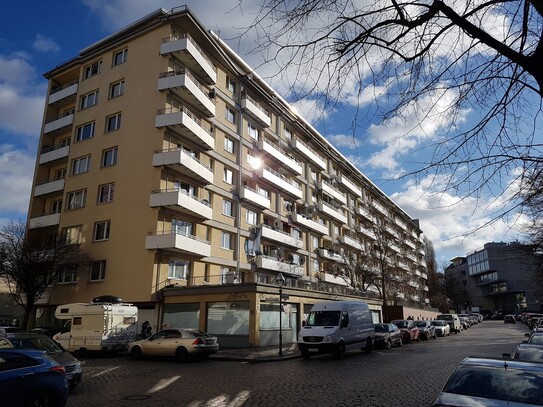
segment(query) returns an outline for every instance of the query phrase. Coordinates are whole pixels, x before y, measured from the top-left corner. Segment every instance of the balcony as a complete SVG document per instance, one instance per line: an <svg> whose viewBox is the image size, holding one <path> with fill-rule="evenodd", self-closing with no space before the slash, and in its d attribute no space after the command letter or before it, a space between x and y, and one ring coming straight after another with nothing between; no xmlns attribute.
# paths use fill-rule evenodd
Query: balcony
<svg viewBox="0 0 543 407"><path fill-rule="evenodd" d="M260 228L261 238L264 239L271 240L277 243L299 249L303 247L303 240L293 236L285 232L278 230L273 229L266 225L261 225L257 227L257 234Z"/></svg>
<svg viewBox="0 0 543 407"><path fill-rule="evenodd" d="M345 195L333 187L332 185L325 181L319 181L317 185L318 188L324 193L330 197L336 200L342 204L345 205L347 202Z"/></svg>
<svg viewBox="0 0 543 407"><path fill-rule="evenodd" d="M161 190L152 192L150 196L150 207L166 207L183 214L205 219L212 219L212 209L207 200L201 200L193 195L189 195L185 190Z"/></svg>
<svg viewBox="0 0 543 407"><path fill-rule="evenodd" d="M76 100L78 89L78 82L68 84L58 87L52 89L50 94L48 98L48 104L54 105L58 107L72 103Z"/></svg>
<svg viewBox="0 0 543 407"><path fill-rule="evenodd" d="M36 186L34 192L34 196L43 196L55 194L60 193L64 190L65 182L64 178L59 180L49 181L42 184Z"/></svg>
<svg viewBox="0 0 543 407"><path fill-rule="evenodd" d="M262 208L269 209L271 204L271 201L269 197L258 191L252 189L244 185L240 192L240 198L250 202Z"/></svg>
<svg viewBox="0 0 543 407"><path fill-rule="evenodd" d="M52 226L58 226L60 223L60 213L55 213L53 214L46 215L35 217L30 219L29 225L29 229L33 229Z"/></svg>
<svg viewBox="0 0 543 407"><path fill-rule="evenodd" d="M165 127L169 127L177 133L189 139L197 144L205 150L213 150L215 147L215 141L210 128L207 124L184 106L172 107L158 110L154 125L158 128Z"/></svg>
<svg viewBox="0 0 543 407"><path fill-rule="evenodd" d="M169 71L161 73L159 77L158 86L159 91L167 90L171 91L184 100L188 101L192 105L202 111L207 117L211 117L215 116L215 102L208 97L209 91L203 87L193 75L186 69L179 69L174 71Z"/></svg>
<svg viewBox="0 0 543 407"><path fill-rule="evenodd" d="M184 33L179 35L163 38L160 51L161 55L165 55L176 52L175 57L197 74L206 80L210 84L216 84L216 71L214 65L204 52L188 34Z"/></svg>
<svg viewBox="0 0 543 407"><path fill-rule="evenodd" d="M386 216L388 216L388 212L384 206L383 206L375 200L372 203L374 208L382 214Z"/></svg>
<svg viewBox="0 0 543 407"><path fill-rule="evenodd" d="M395 221L395 222L402 230L407 231L407 225L402 221L396 218Z"/></svg>
<svg viewBox="0 0 543 407"><path fill-rule="evenodd" d="M213 184L213 174L212 169L207 166L195 157L192 153L182 149L174 149L172 150L165 150L157 152L153 155L153 166L166 166L176 171L189 175L193 178L204 184Z"/></svg>
<svg viewBox="0 0 543 407"><path fill-rule="evenodd" d="M296 139L290 142L292 148L304 156L308 159L314 164L318 166L322 170L326 170L326 161L322 158L309 147L304 143L300 140Z"/></svg>
<svg viewBox="0 0 543 407"><path fill-rule="evenodd" d="M258 145L260 150L265 152L270 155L270 157L276 160L280 163L284 165L298 175L302 175L302 165L298 161L293 158L289 156L281 149L275 146L266 140L261 138L258 143Z"/></svg>
<svg viewBox="0 0 543 407"><path fill-rule="evenodd" d="M145 248L150 250L163 249L173 251L185 255L201 257L209 257L211 253L211 244L207 241L191 235L183 234L170 231L171 232L164 232L146 236Z"/></svg>
<svg viewBox="0 0 543 407"><path fill-rule="evenodd" d="M43 129L44 134L58 134L69 131L73 125L74 119L74 114L69 114L65 116L49 122L44 125L44 131Z"/></svg>
<svg viewBox="0 0 543 407"><path fill-rule="evenodd" d="M319 280L324 282L336 284L344 286L351 286L350 280L347 276L343 276L324 272L319 272L318 274L318 278Z"/></svg>
<svg viewBox="0 0 543 407"><path fill-rule="evenodd" d="M346 177L343 175L339 175L338 179L338 183L344 186L358 197L360 198L362 197L362 193L361 188L357 186L351 181Z"/></svg>
<svg viewBox="0 0 543 407"><path fill-rule="evenodd" d="M261 106L261 105L245 93L242 95L241 106L244 112L245 112L254 119L258 121L261 126L267 127L271 127L271 119L269 115Z"/></svg>
<svg viewBox="0 0 543 407"><path fill-rule="evenodd" d="M369 210L364 206L358 206L354 208L354 211L356 215L363 217L368 220L373 221L374 219Z"/></svg>
<svg viewBox="0 0 543 407"><path fill-rule="evenodd" d="M293 263L284 262L272 257L261 255L257 255L254 260L254 263L258 269L274 271L279 272L297 277L302 277L304 274L304 267Z"/></svg>
<svg viewBox="0 0 543 407"><path fill-rule="evenodd" d="M413 281L409 281L408 284L410 286L416 289L420 288L419 287L419 284L417 282Z"/></svg>
<svg viewBox="0 0 543 407"><path fill-rule="evenodd" d="M411 249L415 250L416 246L415 243L408 239L404 239L403 243L411 248Z"/></svg>
<svg viewBox="0 0 543 407"><path fill-rule="evenodd" d="M340 235L339 237L338 235L338 239L341 243L357 250L363 251L365 249L364 248L361 243L357 240L349 236Z"/></svg>
<svg viewBox="0 0 543 407"><path fill-rule="evenodd" d="M291 181L287 178L270 168L266 166L260 168L256 170L256 174L262 179L265 180L284 192L298 199L302 199L303 194L302 190L298 184Z"/></svg>
<svg viewBox="0 0 543 407"><path fill-rule="evenodd" d="M344 256L340 254L335 252L331 249L323 248L319 248L318 251L318 255L319 255L321 259L323 259L344 264L346 263L346 260Z"/></svg>
<svg viewBox="0 0 543 407"><path fill-rule="evenodd" d="M390 249L397 253L401 253L401 250L399 246L395 244L391 243L388 246Z"/></svg>
<svg viewBox="0 0 543 407"><path fill-rule="evenodd" d="M318 208L320 213L328 216L343 224L347 224L347 218L339 208L335 208L333 207L329 204L325 202L321 202L319 203L318 204Z"/></svg>
<svg viewBox="0 0 543 407"><path fill-rule="evenodd" d="M61 146L49 146L43 148L39 158L39 165L46 164L55 165L63 162L67 162L69 153L70 147L69 145Z"/></svg>
<svg viewBox="0 0 543 407"><path fill-rule="evenodd" d="M374 240L376 240L376 236L374 231L361 225L359 225L356 229L357 232L362 234Z"/></svg>
<svg viewBox="0 0 543 407"><path fill-rule="evenodd" d="M298 213L293 212L290 216L293 223L304 226L304 227L309 229L322 235L328 235L328 226L320 223L308 217Z"/></svg>

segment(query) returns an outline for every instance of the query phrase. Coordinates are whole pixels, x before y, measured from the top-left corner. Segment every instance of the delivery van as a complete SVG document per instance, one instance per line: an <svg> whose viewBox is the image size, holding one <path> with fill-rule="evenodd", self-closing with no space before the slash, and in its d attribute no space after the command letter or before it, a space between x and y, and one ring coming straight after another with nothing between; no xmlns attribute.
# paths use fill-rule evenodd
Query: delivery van
<svg viewBox="0 0 543 407"><path fill-rule="evenodd" d="M303 327L298 334L298 347L303 357L307 358L317 354L329 353L339 358L344 358L346 351L355 349L363 350L367 353L371 352L374 338L374 327L371 312L367 303L360 301L327 301L316 303L312 308Z"/></svg>
<svg viewBox="0 0 543 407"><path fill-rule="evenodd" d="M118 297L106 296L96 298L90 303L73 303L57 306L55 313L55 318L65 320L65 327L61 332L54 335L53 339L59 343L68 351L118 351L127 349L129 343L136 339L138 310L136 306L124 303L120 299L112 301Z"/></svg>
<svg viewBox="0 0 543 407"><path fill-rule="evenodd" d="M454 332L456 334L462 331L462 325L460 320L457 314L441 314L436 316L437 321L438 320L443 320L447 322L449 324L450 328L450 332Z"/></svg>

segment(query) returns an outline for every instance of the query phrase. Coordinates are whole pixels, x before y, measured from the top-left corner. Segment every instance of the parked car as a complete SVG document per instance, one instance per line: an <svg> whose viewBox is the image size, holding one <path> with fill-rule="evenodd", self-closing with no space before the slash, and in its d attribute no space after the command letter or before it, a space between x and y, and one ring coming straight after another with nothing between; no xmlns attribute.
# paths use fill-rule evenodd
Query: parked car
<svg viewBox="0 0 543 407"><path fill-rule="evenodd" d="M0 334L2 334L14 332L19 332L23 331L22 329L17 327L11 326L0 326Z"/></svg>
<svg viewBox="0 0 543 407"><path fill-rule="evenodd" d="M449 378L432 406L461 406L465 407L486 406L521 406L541 405L543 398L543 363L525 362L511 359L507 360L496 358L467 358L462 361Z"/></svg>
<svg viewBox="0 0 543 407"><path fill-rule="evenodd" d="M401 330L403 343L409 343L412 341L420 341L420 334L419 330L415 324L415 321L411 320L393 320L392 323L396 325Z"/></svg>
<svg viewBox="0 0 543 407"><path fill-rule="evenodd" d="M82 379L82 370L80 361L73 356L54 341L46 335L32 332L12 332L0 336L0 348L35 349L45 351L48 356L64 367L66 376L71 387L76 386Z"/></svg>
<svg viewBox="0 0 543 407"><path fill-rule="evenodd" d="M434 320L429 322L435 327L435 329L437 336L449 336L450 334L450 327L448 323L446 321L442 320Z"/></svg>
<svg viewBox="0 0 543 407"><path fill-rule="evenodd" d="M449 324L451 333L453 333L451 332L457 333L461 332L463 328L459 318L457 314L441 314L436 316L437 321L438 320L444 320Z"/></svg>
<svg viewBox="0 0 543 407"><path fill-rule="evenodd" d="M504 316L504 324L511 323L515 324L516 323L516 319L515 319L514 315L508 314Z"/></svg>
<svg viewBox="0 0 543 407"><path fill-rule="evenodd" d="M420 320L422 321L416 321L416 325L420 332L420 335L421 339L427 340L431 338L436 339L437 339L437 334L435 328L436 327L429 322L431 321L426 321Z"/></svg>
<svg viewBox="0 0 543 407"><path fill-rule="evenodd" d="M524 342L534 344L543 345L543 332L537 332L535 333L530 334L526 334L524 335L528 337L528 340Z"/></svg>
<svg viewBox="0 0 543 407"><path fill-rule="evenodd" d="M42 406L65 407L68 397L69 387L64 368L42 351L36 350L6 349L0 349L0 402L2 406L17 407Z"/></svg>
<svg viewBox="0 0 543 407"><path fill-rule="evenodd" d="M465 317L459 316L460 321L462 328L462 330L466 330L470 328L471 326L471 324L468 318L469 317Z"/></svg>
<svg viewBox="0 0 543 407"><path fill-rule="evenodd" d="M128 347L128 352L133 359L140 359L148 356L171 357L175 357L180 361L187 361L191 357L206 357L219 351L219 345L216 337L195 329L170 328L159 331L148 338L130 343Z"/></svg>
<svg viewBox="0 0 543 407"><path fill-rule="evenodd" d="M378 348L383 348L390 349L393 345L402 346L403 342L401 330L395 325L391 323L383 323L381 324L375 324L374 327L375 334L374 339L374 346Z"/></svg>
<svg viewBox="0 0 543 407"><path fill-rule="evenodd" d="M511 356L514 359L537 362L543 362L543 345L541 345L530 343L522 343L517 346Z"/></svg>

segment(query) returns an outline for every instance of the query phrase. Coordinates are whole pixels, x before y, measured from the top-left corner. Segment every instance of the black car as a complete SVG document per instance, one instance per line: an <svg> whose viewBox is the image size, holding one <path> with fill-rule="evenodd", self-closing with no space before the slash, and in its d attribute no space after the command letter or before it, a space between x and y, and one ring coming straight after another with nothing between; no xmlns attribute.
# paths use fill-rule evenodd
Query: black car
<svg viewBox="0 0 543 407"><path fill-rule="evenodd" d="M434 325L429 321L420 320L415 322L416 325L419 329L420 334L420 338L426 340L431 339L429 338L437 339L437 335L436 330Z"/></svg>
<svg viewBox="0 0 543 407"><path fill-rule="evenodd" d="M390 349L393 345L402 346L403 342L401 330L395 325L391 323L384 323L380 324L374 324L374 346L377 348L381 348Z"/></svg>

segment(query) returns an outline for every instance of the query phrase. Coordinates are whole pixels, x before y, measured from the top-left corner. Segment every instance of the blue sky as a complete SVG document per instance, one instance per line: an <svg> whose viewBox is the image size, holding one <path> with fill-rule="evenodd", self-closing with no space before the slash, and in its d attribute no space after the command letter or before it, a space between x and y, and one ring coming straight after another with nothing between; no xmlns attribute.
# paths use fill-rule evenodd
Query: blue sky
<svg viewBox="0 0 543 407"><path fill-rule="evenodd" d="M42 75L59 64L77 55L80 50L159 8L170 9L186 3L207 28L216 32L253 67L260 61L258 55L247 53L256 43L249 35L240 41L233 39L252 18L260 2L256 0L244 0L244 10L239 9L237 0L200 0L183 2L151 0L79 0L44 2L39 1L22 3L9 0L0 0L0 141L0 224L16 219L26 218L47 85ZM450 259L477 249L488 241L511 241L517 236L507 222L499 222L466 236L462 235L485 223L489 215L480 209L496 207L504 203L482 196L478 202L448 193L440 193L440 185L447 180L424 179L417 184L413 180L387 181L394 174L410 166L415 159L415 151L421 151L421 134L413 132L407 137L398 137L412 127L412 123L393 119L379 125L372 117L372 99L379 89L371 88L357 101L363 108L354 134L352 128L355 109L348 103L334 108L323 106L311 98L291 101L298 111L367 176L411 216L418 219L424 232L433 241L439 268ZM435 120L424 122L420 132L430 138L454 124ZM271 84L280 94L284 94L283 83ZM257 71L266 78L268 73L264 68ZM465 120L470 121L470 112L465 111Z"/></svg>

